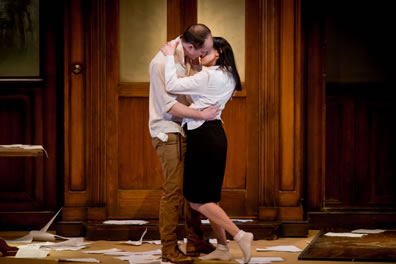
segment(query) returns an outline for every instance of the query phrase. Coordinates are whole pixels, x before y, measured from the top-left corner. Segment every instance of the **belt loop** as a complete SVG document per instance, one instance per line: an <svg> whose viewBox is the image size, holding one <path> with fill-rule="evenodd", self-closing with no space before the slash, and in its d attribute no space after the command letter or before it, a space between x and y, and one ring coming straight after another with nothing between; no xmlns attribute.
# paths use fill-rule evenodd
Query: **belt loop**
<svg viewBox="0 0 396 264"><path fill-rule="evenodd" d="M181 135L182 134L178 133L178 142L179 154L179 158L180 162L182 159L182 155L181 151L182 153L181 139Z"/></svg>

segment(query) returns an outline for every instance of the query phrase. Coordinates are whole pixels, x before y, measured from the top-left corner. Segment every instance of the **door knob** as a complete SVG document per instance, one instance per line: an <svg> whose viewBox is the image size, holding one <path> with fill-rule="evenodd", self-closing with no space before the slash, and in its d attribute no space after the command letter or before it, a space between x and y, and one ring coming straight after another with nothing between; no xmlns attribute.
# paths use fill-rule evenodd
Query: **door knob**
<svg viewBox="0 0 396 264"><path fill-rule="evenodd" d="M82 65L78 64L74 64L72 67L72 70L74 74L78 74L81 73L82 69Z"/></svg>

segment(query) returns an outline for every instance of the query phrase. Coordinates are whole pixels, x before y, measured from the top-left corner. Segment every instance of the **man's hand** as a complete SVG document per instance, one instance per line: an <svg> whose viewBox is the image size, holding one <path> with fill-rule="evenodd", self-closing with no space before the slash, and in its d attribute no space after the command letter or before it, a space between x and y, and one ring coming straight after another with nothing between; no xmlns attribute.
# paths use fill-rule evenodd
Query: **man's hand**
<svg viewBox="0 0 396 264"><path fill-rule="evenodd" d="M171 44L169 41L166 45L165 43L161 49L161 52L166 56L170 55L174 55L175 53L176 47L178 46L179 42L175 42L175 44Z"/></svg>
<svg viewBox="0 0 396 264"><path fill-rule="evenodd" d="M210 106L206 108L201 111L200 112L201 116L201 120L214 120L220 111L220 106L217 102L216 104Z"/></svg>

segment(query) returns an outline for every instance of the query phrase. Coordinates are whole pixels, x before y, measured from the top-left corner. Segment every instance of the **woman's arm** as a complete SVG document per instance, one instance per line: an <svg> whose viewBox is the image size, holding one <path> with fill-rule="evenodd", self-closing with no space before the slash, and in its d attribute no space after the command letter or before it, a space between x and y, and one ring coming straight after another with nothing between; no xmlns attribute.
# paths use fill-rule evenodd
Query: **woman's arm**
<svg viewBox="0 0 396 264"><path fill-rule="evenodd" d="M179 78L176 73L176 68L174 60L174 55L178 42L172 45L169 42L161 48L161 52L165 55L165 87L167 91L174 94L197 95L202 94L203 90L208 84L209 79L209 75L206 71L202 71L192 76L188 77Z"/></svg>
<svg viewBox="0 0 396 264"><path fill-rule="evenodd" d="M221 106L217 104L216 105L210 106L200 111L201 110L194 109L180 103L177 103L172 106L168 112L171 115L183 118L188 118L198 120L211 120L215 119L218 114L220 110L219 107Z"/></svg>

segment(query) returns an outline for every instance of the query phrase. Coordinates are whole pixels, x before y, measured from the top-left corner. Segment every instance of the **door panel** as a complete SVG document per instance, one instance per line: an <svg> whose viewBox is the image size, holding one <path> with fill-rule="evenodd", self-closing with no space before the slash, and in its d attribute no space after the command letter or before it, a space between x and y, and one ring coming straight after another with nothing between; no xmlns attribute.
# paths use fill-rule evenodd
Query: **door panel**
<svg viewBox="0 0 396 264"><path fill-rule="evenodd" d="M112 162L117 162L117 169L113 168L111 175L111 183L109 187L109 201L108 205L109 217L114 218L126 218L130 217L143 218L158 218L159 202L162 194L161 187L163 183L162 171L158 156L152 146L148 126L148 105L149 83L148 78L141 75L137 78L133 78L134 74L128 75L125 70L121 70L121 76L114 106L117 106L117 130L113 129L117 139L116 149L117 158L111 157ZM247 163L248 149L248 115L246 85L243 84L244 90L228 103L223 115L224 125L228 139L228 147L227 163L221 204L230 215L239 216L245 216L249 212L257 212L256 203L249 203L247 197L249 193L248 177L257 177L257 175L248 175ZM197 1L167 1L164 11L158 11L158 5L154 8L147 3L140 7L134 6L129 13L134 13L133 8L140 8L150 14L151 8L157 12L168 14L166 28L168 39L172 39L183 32L186 27L192 23L197 22ZM130 28L125 25L132 22L125 21L125 10L120 10L120 45L121 49L120 58L121 63L118 67L135 62L133 52L141 52L130 48L126 44L128 39L124 34L130 34L130 31L124 32L125 28ZM144 71L148 71L148 65L151 59L159 49L164 41L159 40L159 35L149 31L142 35L141 43L146 43L150 39L151 46L157 46L145 62L139 62L129 67L144 67ZM238 35L239 41L244 43L245 37ZM120 1L120 9L124 6L127 1ZM243 55L244 57L244 49L237 51ZM239 69L243 74L245 70L242 63L243 68ZM258 192L251 190L250 195ZM139 0L132 5L139 5ZM245 1L239 1L243 6ZM123 50L126 46L130 50ZM151 38L149 34L155 34ZM113 39L119 39L115 35ZM258 157L250 157L255 160ZM108 147L114 148L114 145Z"/></svg>

